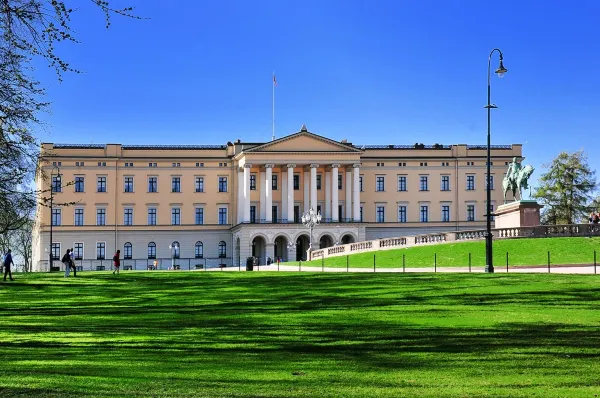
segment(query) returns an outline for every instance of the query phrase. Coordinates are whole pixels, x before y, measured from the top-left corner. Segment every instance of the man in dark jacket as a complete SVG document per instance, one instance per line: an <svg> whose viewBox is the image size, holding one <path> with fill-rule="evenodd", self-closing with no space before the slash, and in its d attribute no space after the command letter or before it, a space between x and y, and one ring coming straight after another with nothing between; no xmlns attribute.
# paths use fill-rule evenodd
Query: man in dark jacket
<svg viewBox="0 0 600 398"><path fill-rule="evenodd" d="M11 265L14 265L13 258L12 260L11 250L9 249L6 254L4 258L3 264L4 266L4 281L6 281L7 274L8 275L9 275L11 281L14 281L11 271Z"/></svg>

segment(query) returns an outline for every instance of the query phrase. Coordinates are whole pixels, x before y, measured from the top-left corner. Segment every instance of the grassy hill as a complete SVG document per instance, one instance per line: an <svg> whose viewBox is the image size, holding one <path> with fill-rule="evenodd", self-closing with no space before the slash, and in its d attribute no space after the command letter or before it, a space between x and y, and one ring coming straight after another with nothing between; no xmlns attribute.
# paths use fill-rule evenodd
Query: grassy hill
<svg viewBox="0 0 600 398"><path fill-rule="evenodd" d="M506 266L506 256L508 252L509 265L513 266L526 265L546 265L549 251L551 259L551 264L593 264L594 258L594 249L597 253L597 259L600 263L600 237L587 238L573 237L566 238L508 239L494 241L493 248L494 262L496 266ZM485 241L468 241L457 243L433 245L349 255L348 261L350 267L373 267L373 256L376 255L376 264L377 268L394 267L402 267L403 255L407 267L433 267L436 254L438 267L468 266L470 252L472 267L485 266ZM327 267L346 267L346 256L327 258L323 261ZM310 262L303 262L301 266L322 266L321 259ZM297 263L291 261L290 265Z"/></svg>

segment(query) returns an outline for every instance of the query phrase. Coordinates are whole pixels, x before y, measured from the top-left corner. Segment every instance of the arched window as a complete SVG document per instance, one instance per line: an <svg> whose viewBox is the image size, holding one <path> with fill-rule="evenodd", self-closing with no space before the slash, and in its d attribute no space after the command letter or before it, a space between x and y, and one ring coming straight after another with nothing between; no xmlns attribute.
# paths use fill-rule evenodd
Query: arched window
<svg viewBox="0 0 600 398"><path fill-rule="evenodd" d="M156 259L156 245L154 242L150 242L148 245L148 259Z"/></svg>
<svg viewBox="0 0 600 398"><path fill-rule="evenodd" d="M203 258L203 244L201 241L197 241L195 245L195 258Z"/></svg>
<svg viewBox="0 0 600 398"><path fill-rule="evenodd" d="M124 253L123 258L126 259L132 259L132 244L129 242L128 242L124 244Z"/></svg>
<svg viewBox="0 0 600 398"><path fill-rule="evenodd" d="M180 246L179 242L175 241L170 245L171 252L171 256L174 258L180 258Z"/></svg>
<svg viewBox="0 0 600 398"><path fill-rule="evenodd" d="M225 241L220 241L218 248L218 254L219 258L226 258L226 245Z"/></svg>

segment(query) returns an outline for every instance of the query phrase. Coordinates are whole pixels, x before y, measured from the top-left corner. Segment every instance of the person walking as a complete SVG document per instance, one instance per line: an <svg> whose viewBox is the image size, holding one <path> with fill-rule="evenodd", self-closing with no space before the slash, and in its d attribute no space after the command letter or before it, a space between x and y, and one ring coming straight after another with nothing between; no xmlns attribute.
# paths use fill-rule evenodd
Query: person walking
<svg viewBox="0 0 600 398"><path fill-rule="evenodd" d="M120 250L117 250L114 256L113 257L113 262L115 269L113 272L113 274L119 274L120 264Z"/></svg>
<svg viewBox="0 0 600 398"><path fill-rule="evenodd" d="M65 278L68 278L70 273L71 265L71 259L70 252L71 254L71 249L67 249L66 253L65 254L61 260L65 267Z"/></svg>
<svg viewBox="0 0 600 398"><path fill-rule="evenodd" d="M74 260L74 251L72 247L70 250L70 262L69 266L72 268L74 275L75 278L76 276L76 268Z"/></svg>
<svg viewBox="0 0 600 398"><path fill-rule="evenodd" d="M10 278L10 281L14 281L11 271L11 265L15 265L14 264L12 257L11 250L9 249L5 255L4 258L3 262L4 268L4 281L6 281L7 274Z"/></svg>

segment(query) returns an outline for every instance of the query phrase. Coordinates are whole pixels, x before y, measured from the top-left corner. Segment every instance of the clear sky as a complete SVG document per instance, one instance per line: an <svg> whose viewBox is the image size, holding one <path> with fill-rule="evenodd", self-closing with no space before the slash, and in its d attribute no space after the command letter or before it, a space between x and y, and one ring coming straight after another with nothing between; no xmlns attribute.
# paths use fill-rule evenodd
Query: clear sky
<svg viewBox="0 0 600 398"><path fill-rule="evenodd" d="M588 0L574 2L519 0L497 2L474 0L455 1L429 0L310 0L296 1L112 0L115 6L135 5L137 15L149 18L141 21L114 17L110 31L104 28L103 14L86 3L73 16L73 25L82 44L60 46L60 54L85 74L68 76L59 84L52 71L37 62L37 75L47 87L52 106L47 128L39 134L40 141L62 143L219 144L239 138L243 141L267 141L271 139L272 101L272 72L277 74L276 102L276 137L298 132L303 123L312 132L338 140L346 138L354 144L468 143L486 144L487 59L494 46L503 50L507 76L492 79L492 102L500 106L492 115L492 144L523 143L526 162L538 168L562 151L586 150L592 167L600 170L599 100L600 66L600 2ZM492 69L499 62L495 54Z"/></svg>

